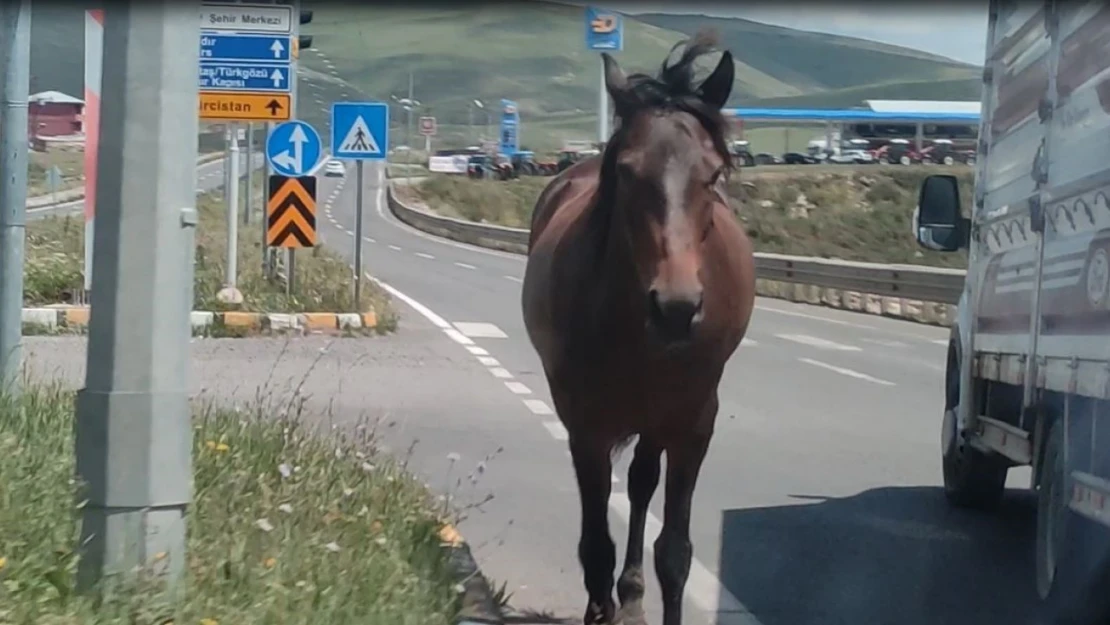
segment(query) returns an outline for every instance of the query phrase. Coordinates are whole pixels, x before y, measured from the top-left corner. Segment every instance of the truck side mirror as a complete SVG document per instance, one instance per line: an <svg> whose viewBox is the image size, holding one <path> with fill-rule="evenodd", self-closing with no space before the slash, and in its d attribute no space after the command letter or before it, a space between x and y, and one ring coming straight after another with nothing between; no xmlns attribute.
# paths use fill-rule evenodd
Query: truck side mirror
<svg viewBox="0 0 1110 625"><path fill-rule="evenodd" d="M969 245L970 220L961 216L960 198L957 179L951 175L931 175L924 180L919 194L918 203L913 215L913 225L915 237L920 246L937 251L955 251Z"/></svg>

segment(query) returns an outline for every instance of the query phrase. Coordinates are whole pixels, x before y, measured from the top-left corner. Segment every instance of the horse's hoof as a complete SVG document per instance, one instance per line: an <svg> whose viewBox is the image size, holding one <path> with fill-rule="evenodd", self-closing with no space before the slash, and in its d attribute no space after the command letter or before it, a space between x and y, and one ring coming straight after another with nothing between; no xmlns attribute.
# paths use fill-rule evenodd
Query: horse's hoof
<svg viewBox="0 0 1110 625"><path fill-rule="evenodd" d="M647 625L646 616L642 606L641 600L635 600L622 605L615 618L614 625Z"/></svg>

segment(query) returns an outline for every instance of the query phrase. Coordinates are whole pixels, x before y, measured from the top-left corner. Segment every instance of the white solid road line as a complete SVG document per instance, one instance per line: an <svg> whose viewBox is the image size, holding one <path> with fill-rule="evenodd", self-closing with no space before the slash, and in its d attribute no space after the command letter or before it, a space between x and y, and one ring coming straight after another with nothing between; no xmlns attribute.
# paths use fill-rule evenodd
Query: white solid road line
<svg viewBox="0 0 1110 625"><path fill-rule="evenodd" d="M684 596L701 610L716 617L716 625L761 625L733 595L697 558L692 558L689 578L685 588ZM447 333L459 333L444 318L395 288L367 274L368 278ZM624 492L614 492L609 499L609 507L621 517L626 526L629 522L630 502ZM506 387L516 395L528 394L531 390L519 382L507 380L513 376L504 368L489 368L495 378L503 379ZM570 436L560 421L543 421L543 426L556 441L566 441ZM646 523L646 536L658 535L663 525L649 510ZM646 540L644 548L649 557L653 552L653 544ZM611 482L616 483L621 480L613 473ZM527 404L531 410L539 404Z"/></svg>
<svg viewBox="0 0 1110 625"><path fill-rule="evenodd" d="M463 334L471 338L496 338L501 339L508 338L506 333L494 324L482 322L455 322L453 325Z"/></svg>
<svg viewBox="0 0 1110 625"><path fill-rule="evenodd" d="M799 361L831 371L842 375L882 385L891 386L896 386L896 383L877 378L861 372L808 358L798 358Z"/></svg>

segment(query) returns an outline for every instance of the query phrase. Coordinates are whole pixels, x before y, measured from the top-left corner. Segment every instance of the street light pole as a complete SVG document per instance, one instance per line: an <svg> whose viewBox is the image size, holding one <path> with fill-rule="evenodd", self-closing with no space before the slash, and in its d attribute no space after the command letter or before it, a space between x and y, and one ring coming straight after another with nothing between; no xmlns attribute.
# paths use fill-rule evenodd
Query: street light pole
<svg viewBox="0 0 1110 625"><path fill-rule="evenodd" d="M179 581L185 569L185 512L192 495L192 431L189 406L190 311L193 298L194 231L197 223L195 201L198 112L199 0L121 0L104 13L104 57L115 61L104 65L96 198L98 214L94 236L93 273L85 387L78 393L76 425L76 469L84 485L77 587L86 591L110 573L133 571L141 565L170 584Z"/></svg>
<svg viewBox="0 0 1110 625"><path fill-rule="evenodd" d="M0 250L0 393L19 395L22 361L22 315L28 158L28 107L30 76L30 40L31 0L0 1L0 77L3 87L0 103L0 178Z"/></svg>

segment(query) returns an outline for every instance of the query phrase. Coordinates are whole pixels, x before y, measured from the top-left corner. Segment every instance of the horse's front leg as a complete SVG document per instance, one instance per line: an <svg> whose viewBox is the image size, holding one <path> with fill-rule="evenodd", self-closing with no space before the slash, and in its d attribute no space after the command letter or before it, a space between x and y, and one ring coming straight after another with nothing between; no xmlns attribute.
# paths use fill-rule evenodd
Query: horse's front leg
<svg viewBox="0 0 1110 625"><path fill-rule="evenodd" d="M615 613L615 604L612 597L616 559L616 548L609 531L608 520L608 503L611 491L611 446L599 436L571 428L569 432L569 444L578 485L581 509L581 530L578 553L584 576L584 582L588 595L588 603L584 618L585 625L612 623Z"/></svg>
<svg viewBox="0 0 1110 625"><path fill-rule="evenodd" d="M655 566L662 593L663 625L681 625L684 588L689 574L693 549L689 534L692 501L698 475L712 435L712 426L717 410L717 401L715 397L706 411L696 422L703 427L666 441L667 465L663 527L655 543Z"/></svg>
<svg viewBox="0 0 1110 625"><path fill-rule="evenodd" d="M643 563L644 534L649 504L657 487L660 475L660 459L662 448L652 439L641 435L635 449L635 454L628 472L628 495L630 502L629 534L624 565L617 584L618 597L621 603L622 625L636 625L644 622L642 602L645 590Z"/></svg>

